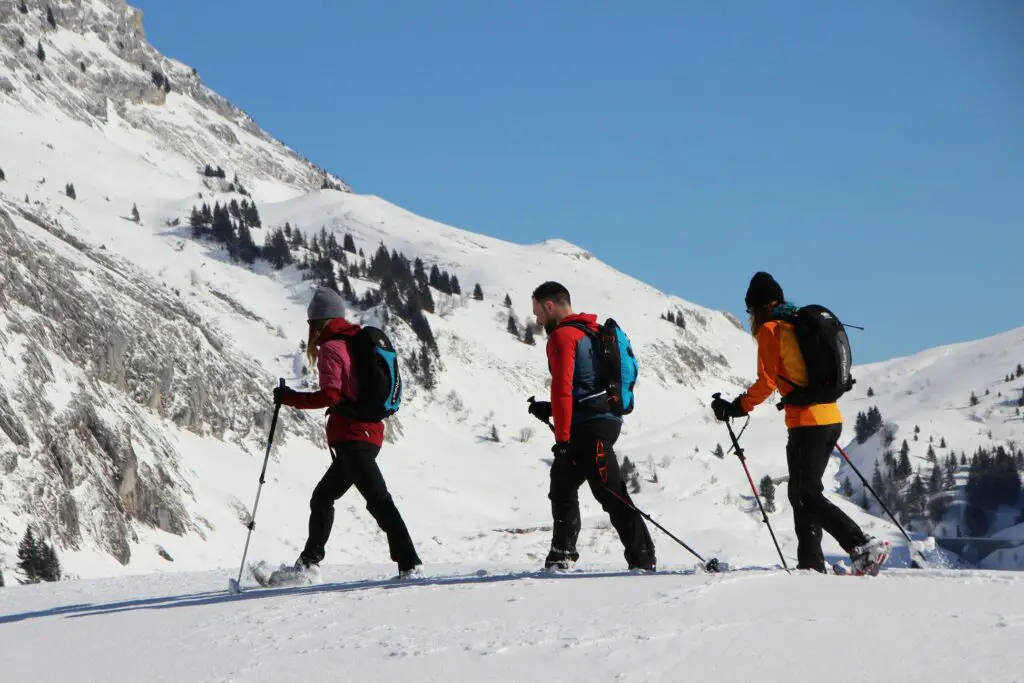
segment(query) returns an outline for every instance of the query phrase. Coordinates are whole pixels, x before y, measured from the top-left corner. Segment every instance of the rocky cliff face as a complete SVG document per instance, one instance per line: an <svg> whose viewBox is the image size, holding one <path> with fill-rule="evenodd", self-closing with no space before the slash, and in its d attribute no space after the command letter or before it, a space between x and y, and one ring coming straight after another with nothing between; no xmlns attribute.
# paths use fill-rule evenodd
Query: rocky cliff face
<svg viewBox="0 0 1024 683"><path fill-rule="evenodd" d="M115 115L130 126L162 140L167 150L176 152L202 166L214 159L230 159L232 171L255 181L261 178L286 184L300 191L319 189L326 183L336 189L349 190L343 182L306 160L263 131L248 115L203 84L196 70L162 55L145 38L142 12L120 0L52 0L47 3L8 0L0 4L0 63L11 75L0 74L0 92L17 98L28 107L58 106L63 113L82 121L104 123ZM182 113L188 112L189 125L182 126Z"/></svg>
<svg viewBox="0 0 1024 683"><path fill-rule="evenodd" d="M173 533L204 533L201 525L186 512L192 490L162 427L167 422L200 435L235 441L257 451L269 425L270 411L265 388L273 382L176 297L129 264L76 240L56 225L32 213L0 204L0 455L0 502L21 515L31 516L42 537L57 539L62 550L94 544L126 565L137 524ZM317 427L299 416L280 428L277 444L286 442L290 429L317 440ZM16 543L10 528L0 527L6 543Z"/></svg>

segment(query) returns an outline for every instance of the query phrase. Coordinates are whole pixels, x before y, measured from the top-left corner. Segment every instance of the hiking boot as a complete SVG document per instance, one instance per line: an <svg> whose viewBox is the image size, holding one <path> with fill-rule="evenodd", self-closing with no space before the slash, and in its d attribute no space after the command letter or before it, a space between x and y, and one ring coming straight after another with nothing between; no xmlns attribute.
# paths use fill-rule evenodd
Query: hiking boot
<svg viewBox="0 0 1024 683"><path fill-rule="evenodd" d="M850 553L853 571L855 575L866 575L877 576L882 566L888 559L892 550L892 544L888 541L882 540L872 537L865 543L854 548Z"/></svg>
<svg viewBox="0 0 1024 683"><path fill-rule="evenodd" d="M567 571L571 570L578 559L578 553L552 548L545 560L544 569L548 571Z"/></svg>
<svg viewBox="0 0 1024 683"><path fill-rule="evenodd" d="M309 558L305 554L301 554L293 566L297 572L319 572L319 561L315 561Z"/></svg>
<svg viewBox="0 0 1024 683"><path fill-rule="evenodd" d="M400 570L396 578L402 580L420 579L425 577L421 565L417 564L411 568Z"/></svg>

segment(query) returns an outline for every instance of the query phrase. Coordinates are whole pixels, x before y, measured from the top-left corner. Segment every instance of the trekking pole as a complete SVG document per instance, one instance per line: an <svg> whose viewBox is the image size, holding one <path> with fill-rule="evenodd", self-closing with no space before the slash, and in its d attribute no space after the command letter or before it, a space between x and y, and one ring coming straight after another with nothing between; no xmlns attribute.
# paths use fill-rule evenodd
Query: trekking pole
<svg viewBox="0 0 1024 683"><path fill-rule="evenodd" d="M270 455L279 412L281 407L281 403L275 403L275 407L268 437L265 457L259 479L259 484L251 516L247 526L248 532L237 579L229 579L229 592L234 593L241 593L240 583L244 569L248 549L252 533L255 527L255 517L260 498L262 487L265 482L265 475ZM286 384L285 378L279 378L279 387L284 388Z"/></svg>
<svg viewBox="0 0 1024 683"><path fill-rule="evenodd" d="M736 454L742 465L756 501L761 512L763 521L767 526L783 566L786 571L790 571L784 557L773 530L766 512L762 504L757 490L752 477L747 466L743 448L740 445L737 437L733 430L731 423L727 419L725 422ZM714 393L713 398L721 398L721 393Z"/></svg>
<svg viewBox="0 0 1024 683"><path fill-rule="evenodd" d="M615 491L602 482L602 487L617 499L633 511L639 514L646 519L671 538L677 543L701 561L703 568L710 573L716 573L722 571L718 558L713 558L706 560L696 551L657 522L650 515L636 507L632 502ZM553 433L554 427L549 420L546 424Z"/></svg>
<svg viewBox="0 0 1024 683"><path fill-rule="evenodd" d="M922 552L914 547L914 543L904 528L874 490L860 471L852 462L843 448L836 443L836 448L861 481L864 486L872 494L883 509L892 520L909 543L908 548L911 554L911 568L923 568L923 564L927 563ZM921 561L919 564L918 557ZM913 557L916 553L917 557Z"/></svg>
<svg viewBox="0 0 1024 683"><path fill-rule="evenodd" d="M713 573L722 571L718 558L713 558L706 560L690 546L681 540L661 525L648 514L638 508L630 501L610 488L606 485L602 484L603 488L625 505L635 512L639 514L650 522L681 546L701 561L703 566L706 571Z"/></svg>

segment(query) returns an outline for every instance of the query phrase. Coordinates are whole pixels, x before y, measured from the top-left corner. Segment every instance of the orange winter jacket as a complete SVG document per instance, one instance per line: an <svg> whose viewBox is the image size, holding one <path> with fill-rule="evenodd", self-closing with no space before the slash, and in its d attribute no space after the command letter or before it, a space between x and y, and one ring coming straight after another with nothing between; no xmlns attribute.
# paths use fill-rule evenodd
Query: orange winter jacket
<svg viewBox="0 0 1024 683"><path fill-rule="evenodd" d="M807 370L797 342L794 324L781 320L772 320L761 325L756 334L758 346L758 380L740 397L740 405L748 413L765 400L777 389L782 396L786 396L795 389L793 384L802 385L807 382ZM785 423L788 429L841 423L843 419L837 403L833 402L805 406L785 405Z"/></svg>

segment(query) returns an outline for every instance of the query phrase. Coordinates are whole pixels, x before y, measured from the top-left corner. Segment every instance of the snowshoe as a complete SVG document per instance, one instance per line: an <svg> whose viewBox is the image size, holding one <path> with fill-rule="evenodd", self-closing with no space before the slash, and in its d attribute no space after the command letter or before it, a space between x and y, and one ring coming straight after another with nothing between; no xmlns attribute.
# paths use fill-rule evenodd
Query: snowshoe
<svg viewBox="0 0 1024 683"><path fill-rule="evenodd" d="M892 544L888 541L871 538L865 543L855 548L850 554L854 574L860 576L866 575L877 576L881 568L888 559L892 551Z"/></svg>

